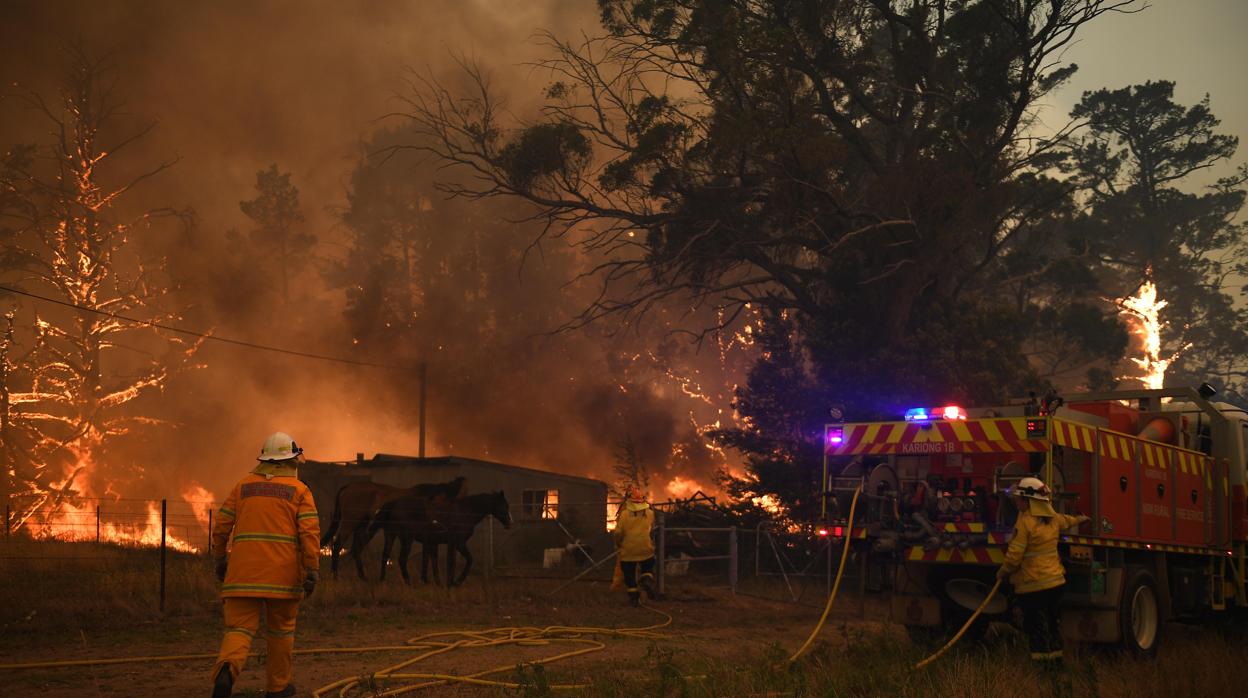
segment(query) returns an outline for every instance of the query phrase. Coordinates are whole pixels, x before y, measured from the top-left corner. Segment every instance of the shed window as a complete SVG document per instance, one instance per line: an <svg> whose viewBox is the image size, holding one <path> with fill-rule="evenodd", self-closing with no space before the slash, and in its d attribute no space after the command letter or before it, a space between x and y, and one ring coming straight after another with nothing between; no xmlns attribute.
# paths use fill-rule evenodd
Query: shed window
<svg viewBox="0 0 1248 698"><path fill-rule="evenodd" d="M524 490L522 494L522 515L524 519L531 520L547 519L552 520L558 518L558 511L559 491L555 489L547 490Z"/></svg>

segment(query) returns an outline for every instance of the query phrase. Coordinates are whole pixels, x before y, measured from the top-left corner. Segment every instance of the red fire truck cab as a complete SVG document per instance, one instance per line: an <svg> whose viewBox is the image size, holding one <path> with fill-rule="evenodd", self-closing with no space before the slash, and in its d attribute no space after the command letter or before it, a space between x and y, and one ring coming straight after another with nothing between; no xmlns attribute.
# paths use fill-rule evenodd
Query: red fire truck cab
<svg viewBox="0 0 1248 698"><path fill-rule="evenodd" d="M986 408L945 407L910 410L902 421L828 424L825 428L825 498L831 518L844 522L854 488L863 488L850 538L891 571L893 619L915 630L959 627L982 599L1004 557L1016 514L1004 490L1023 476L1038 476L1050 485L1058 512L1090 515L1089 522L1063 536L1060 550L1067 574L1062 633L1072 641L1119 644L1139 654L1152 654L1158 645L1165 620L1202 620L1248 605L1245 564L1248 547L1248 497L1245 450L1248 439L1248 414L1231 404L1210 402L1211 390L1204 386L1077 395L1043 405L1034 402ZM990 604L986 613L1004 620L1010 607L1008 595Z"/></svg>

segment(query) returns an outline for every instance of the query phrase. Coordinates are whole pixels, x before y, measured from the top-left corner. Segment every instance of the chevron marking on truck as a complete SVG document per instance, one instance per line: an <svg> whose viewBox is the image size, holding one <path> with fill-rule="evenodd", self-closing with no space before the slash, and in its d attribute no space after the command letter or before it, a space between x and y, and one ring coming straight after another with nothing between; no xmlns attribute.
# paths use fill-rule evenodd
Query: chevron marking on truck
<svg viewBox="0 0 1248 698"><path fill-rule="evenodd" d="M1058 445L1073 448L1087 452L1093 452L1095 448L1095 428L1059 419L1053 419L1053 441Z"/></svg>
<svg viewBox="0 0 1248 698"><path fill-rule="evenodd" d="M1041 452L1047 449L1047 441L1043 439L1027 439L1026 418L1003 418L924 422L857 423L844 425L843 440L837 444L828 444L828 455L885 454L891 453L910 454L957 453L1000 453Z"/></svg>
<svg viewBox="0 0 1248 698"><path fill-rule="evenodd" d="M1005 556L1004 549L996 547L974 547L962 549L956 547L948 548L942 547L931 550L926 550L921 546L913 546L907 551L906 560L916 562L955 563L1000 564L1004 562Z"/></svg>

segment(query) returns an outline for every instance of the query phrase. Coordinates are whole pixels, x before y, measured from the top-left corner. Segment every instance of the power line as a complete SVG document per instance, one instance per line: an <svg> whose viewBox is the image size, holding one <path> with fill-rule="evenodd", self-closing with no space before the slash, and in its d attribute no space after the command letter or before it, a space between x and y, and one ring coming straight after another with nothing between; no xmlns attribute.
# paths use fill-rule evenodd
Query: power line
<svg viewBox="0 0 1248 698"><path fill-rule="evenodd" d="M103 310L84 306L1 285L0 290L46 302L115 319L204 339L247 348L318 360L368 367L405 371L415 370L413 366L404 366L371 362L318 354L276 347L198 332L150 321L133 318Z"/></svg>

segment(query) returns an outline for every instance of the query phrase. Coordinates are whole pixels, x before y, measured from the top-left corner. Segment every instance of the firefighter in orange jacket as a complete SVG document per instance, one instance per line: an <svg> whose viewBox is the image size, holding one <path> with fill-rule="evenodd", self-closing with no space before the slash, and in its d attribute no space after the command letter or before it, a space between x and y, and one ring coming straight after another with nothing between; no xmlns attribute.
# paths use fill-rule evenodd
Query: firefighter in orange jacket
<svg viewBox="0 0 1248 698"><path fill-rule="evenodd" d="M654 512L638 487L632 486L627 490L626 499L617 513L617 520L613 535L618 551L618 558L631 605L640 606L640 590L644 589L650 600L657 596L654 584L655 550L651 535L654 519Z"/></svg>
<svg viewBox="0 0 1248 698"><path fill-rule="evenodd" d="M297 466L302 460L302 451L288 434L277 432L265 440L255 469L235 485L220 509L212 533L213 552L220 551L216 561L216 574L223 583L225 634L214 670L214 698L230 698L234 681L243 668L264 610L267 645L267 675L266 698L293 696L296 691L291 681L294 635L299 602L305 594L311 594L318 580L320 528L311 490L297 478ZM226 540L231 544L227 561Z"/></svg>
<svg viewBox="0 0 1248 698"><path fill-rule="evenodd" d="M1057 548L1061 531L1089 520L1087 516L1071 516L1057 513L1052 507L1049 488L1037 477L1025 477L1009 490L1019 513L1003 564L996 575L1002 580L1008 579L1014 588L1016 601L1024 613L1023 627L1028 637L1031 658L1044 666L1056 668L1061 667L1063 654L1059 620L1059 606L1065 584L1064 571Z"/></svg>

